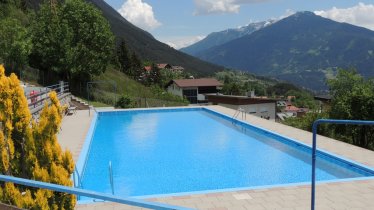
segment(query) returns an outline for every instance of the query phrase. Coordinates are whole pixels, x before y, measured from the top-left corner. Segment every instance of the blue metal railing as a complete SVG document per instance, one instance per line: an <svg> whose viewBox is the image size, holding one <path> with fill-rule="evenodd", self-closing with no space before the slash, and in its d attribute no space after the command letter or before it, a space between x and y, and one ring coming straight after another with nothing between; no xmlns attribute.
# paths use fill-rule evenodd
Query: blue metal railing
<svg viewBox="0 0 374 210"><path fill-rule="evenodd" d="M10 182L31 187L42 188L51 190L59 192L94 198L102 200L114 202L128 205L151 209L170 210L174 209L177 210L187 210L190 208L187 208L176 206L154 202L146 201L138 199L128 198L122 198L115 196L97 192L70 187L54 184L37 181L20 178L10 176L0 175L0 181Z"/></svg>
<svg viewBox="0 0 374 210"><path fill-rule="evenodd" d="M317 129L319 124L329 123L330 124L341 124L360 125L374 125L374 121L370 121L352 120L346 120L326 119L319 119L314 122L312 127L313 135L313 141L312 160L312 181L311 186L312 184L311 201L311 209L314 210L315 208L315 181L316 177L315 177L316 157L316 145Z"/></svg>

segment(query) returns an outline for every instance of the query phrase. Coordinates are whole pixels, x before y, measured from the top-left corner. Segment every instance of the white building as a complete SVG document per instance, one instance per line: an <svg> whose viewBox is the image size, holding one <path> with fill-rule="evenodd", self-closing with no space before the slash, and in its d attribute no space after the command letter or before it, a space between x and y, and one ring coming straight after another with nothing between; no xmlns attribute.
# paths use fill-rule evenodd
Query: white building
<svg viewBox="0 0 374 210"><path fill-rule="evenodd" d="M166 87L168 92L181 97L185 97L188 100L193 104L205 102L207 102L206 97L205 99L205 94L217 93L220 88L222 87L222 83L221 83L215 79L211 78L204 78L200 79L188 79L172 80L168 83Z"/></svg>
<svg viewBox="0 0 374 210"><path fill-rule="evenodd" d="M245 110L246 113L254 115L263 118L275 121L276 115L276 100L264 98L251 97L243 96L221 95L214 94L206 95L208 102L213 104L222 106L236 110L240 108Z"/></svg>

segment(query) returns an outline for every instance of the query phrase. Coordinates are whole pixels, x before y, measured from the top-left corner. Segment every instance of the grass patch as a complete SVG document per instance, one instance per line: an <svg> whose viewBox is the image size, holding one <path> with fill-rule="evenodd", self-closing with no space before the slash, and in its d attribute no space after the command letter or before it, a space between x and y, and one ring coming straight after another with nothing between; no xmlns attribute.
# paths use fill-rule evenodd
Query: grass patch
<svg viewBox="0 0 374 210"><path fill-rule="evenodd" d="M109 105L105 103L97 101L91 101L90 99L89 104L88 101L86 99L79 97L75 96L75 97L80 99L80 100L85 102L92 106L100 108L98 107L113 107L113 105Z"/></svg>
<svg viewBox="0 0 374 210"><path fill-rule="evenodd" d="M106 72L94 78L94 81L99 82L96 84L92 84L92 87L90 87L90 100L101 102L110 106L114 106L116 102L121 96L126 95L130 97L133 100L137 107L152 107L175 106L184 106L189 105L187 101L175 96L168 93L164 90L160 88L156 87L147 87L140 83L130 78L126 75L116 70L112 67L109 67Z"/></svg>

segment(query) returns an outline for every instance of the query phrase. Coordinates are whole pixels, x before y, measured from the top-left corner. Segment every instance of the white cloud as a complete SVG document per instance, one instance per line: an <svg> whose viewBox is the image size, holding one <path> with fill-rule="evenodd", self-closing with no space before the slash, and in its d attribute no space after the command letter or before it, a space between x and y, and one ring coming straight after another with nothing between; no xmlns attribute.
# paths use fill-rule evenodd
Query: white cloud
<svg viewBox="0 0 374 210"><path fill-rule="evenodd" d="M161 39L159 40L162 42L163 42L168 45L174 48L175 49L180 49L191 45L199 41L200 41L206 37L207 36L187 36L185 37L172 37Z"/></svg>
<svg viewBox="0 0 374 210"><path fill-rule="evenodd" d="M278 18L275 19L280 20L288 17L295 14L296 12L291 9L287 9L283 15Z"/></svg>
<svg viewBox="0 0 374 210"><path fill-rule="evenodd" d="M242 4L256 3L268 1L270 0L194 0L194 2L196 6L195 15L217 14L222 13L238 13Z"/></svg>
<svg viewBox="0 0 374 210"><path fill-rule="evenodd" d="M344 22L359 26L365 27L374 30L374 5L370 4L358 3L357 5L349 8L342 9L334 7L332 9L325 11L315 11L314 13L323 17L327 18L340 22Z"/></svg>
<svg viewBox="0 0 374 210"><path fill-rule="evenodd" d="M122 16L135 25L145 30L151 30L156 28L160 26L161 24L155 17L153 11L153 7L148 4L141 1L143 0L127 0L121 7L118 11Z"/></svg>

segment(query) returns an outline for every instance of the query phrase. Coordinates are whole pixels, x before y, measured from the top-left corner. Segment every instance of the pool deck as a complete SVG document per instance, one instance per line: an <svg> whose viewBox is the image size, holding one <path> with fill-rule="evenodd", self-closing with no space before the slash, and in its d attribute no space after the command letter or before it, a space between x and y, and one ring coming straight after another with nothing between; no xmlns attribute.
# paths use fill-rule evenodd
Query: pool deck
<svg viewBox="0 0 374 210"><path fill-rule="evenodd" d="M180 196L172 196L151 198L147 200L182 206L191 208L216 210L233 209L237 210L244 209L310 209L310 184L293 186L284 186L259 189L222 192L205 193L203 194L193 193ZM374 179L324 183L317 184L316 191L316 209L374 209ZM73 154L73 158L77 160L92 118L88 116L88 110L80 111L73 115L65 117L62 124L62 129L58 137L59 141L63 148L67 148L71 150ZM374 168L374 152L351 145L332 139L321 136L317 136L318 148L368 166ZM250 115L247 116L245 121L256 126L269 130L310 145L312 140L312 133L308 132ZM83 204L78 204L75 208L80 210L91 209L142 209L134 207L113 203L103 203ZM219 106L208 106L209 109L231 116L235 113L235 110L230 109Z"/></svg>

